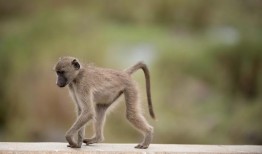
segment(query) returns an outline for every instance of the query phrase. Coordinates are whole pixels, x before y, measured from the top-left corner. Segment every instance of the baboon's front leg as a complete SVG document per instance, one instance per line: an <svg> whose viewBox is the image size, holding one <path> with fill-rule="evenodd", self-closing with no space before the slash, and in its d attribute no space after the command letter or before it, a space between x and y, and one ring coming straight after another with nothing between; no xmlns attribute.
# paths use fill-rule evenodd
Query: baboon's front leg
<svg viewBox="0 0 262 154"><path fill-rule="evenodd" d="M89 113L85 112L82 112L81 114L71 128L67 131L66 135L66 139L68 142L71 148L80 148L81 146L80 141L80 143L76 143L73 138L74 134L78 132L87 122L93 118L93 115Z"/></svg>
<svg viewBox="0 0 262 154"><path fill-rule="evenodd" d="M78 135L77 137L79 138L77 138L78 140L77 144L80 145L82 145L85 134L85 124L78 132L77 136ZM77 105L77 116L80 116L82 111L78 103Z"/></svg>
<svg viewBox="0 0 262 154"><path fill-rule="evenodd" d="M78 135L78 145L82 145L85 134L85 126L84 126L79 130Z"/></svg>
<svg viewBox="0 0 262 154"><path fill-rule="evenodd" d="M94 112L95 110L92 103L93 103L88 95L80 98L81 102L81 112L77 119L70 129L67 131L66 135L66 139L68 142L70 146L70 147L75 148L80 148L82 143L83 132L85 124L89 121L94 118ZM81 142L76 143L73 138L74 134L76 134L77 132L79 137L80 136L78 139L80 138L81 140ZM83 130L80 130L81 129Z"/></svg>
<svg viewBox="0 0 262 154"><path fill-rule="evenodd" d="M105 121L105 117L106 111L108 107L109 106L101 105L97 104L96 107L96 118L94 126L95 135L91 138L84 139L83 142L87 145L95 143L102 142L104 139L103 133L103 129Z"/></svg>
<svg viewBox="0 0 262 154"><path fill-rule="evenodd" d="M78 132L77 136L78 134L78 138L77 138L78 140L77 144L80 145L82 145L85 134L85 126L86 125L82 126ZM81 112L77 113L79 114L80 117Z"/></svg>
<svg viewBox="0 0 262 154"><path fill-rule="evenodd" d="M74 92L70 92L70 94L72 98L76 105L76 111L77 115L76 113L77 119L81 114L82 110L79 103L81 102L77 101L77 100L76 96ZM81 146L83 142L83 140L85 133L85 124L78 132L76 138L77 136L77 145L80 145ZM68 146L69 147L71 147L70 143Z"/></svg>
<svg viewBox="0 0 262 154"><path fill-rule="evenodd" d="M77 143L75 144L79 145L80 148L81 146L82 145L85 134L85 126L84 126L78 131L77 136ZM71 147L70 143L68 146L69 147Z"/></svg>

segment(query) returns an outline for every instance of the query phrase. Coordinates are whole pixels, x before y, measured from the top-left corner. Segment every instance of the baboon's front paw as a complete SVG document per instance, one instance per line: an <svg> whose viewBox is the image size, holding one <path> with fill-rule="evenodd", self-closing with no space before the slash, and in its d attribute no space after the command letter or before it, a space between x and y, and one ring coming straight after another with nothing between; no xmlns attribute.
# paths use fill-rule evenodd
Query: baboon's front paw
<svg viewBox="0 0 262 154"><path fill-rule="evenodd" d="M86 143L86 145L92 144L100 142L102 142L102 139L99 139L95 137L93 138L88 138L83 140L84 143Z"/></svg>
<svg viewBox="0 0 262 154"><path fill-rule="evenodd" d="M83 143L86 143L86 145L97 143L97 142L96 138L87 138L89 139L85 139L84 138Z"/></svg>
<svg viewBox="0 0 262 154"><path fill-rule="evenodd" d="M140 149L147 149L149 145L145 145L137 144L139 145L135 146L135 148Z"/></svg>
<svg viewBox="0 0 262 154"><path fill-rule="evenodd" d="M81 148L81 145L75 145L77 144L72 145L68 144L70 145L67 145L67 147L74 148Z"/></svg>
<svg viewBox="0 0 262 154"><path fill-rule="evenodd" d="M76 143L73 141L69 142L70 143L66 146L68 147L73 148L81 148L82 142L77 144L78 143Z"/></svg>

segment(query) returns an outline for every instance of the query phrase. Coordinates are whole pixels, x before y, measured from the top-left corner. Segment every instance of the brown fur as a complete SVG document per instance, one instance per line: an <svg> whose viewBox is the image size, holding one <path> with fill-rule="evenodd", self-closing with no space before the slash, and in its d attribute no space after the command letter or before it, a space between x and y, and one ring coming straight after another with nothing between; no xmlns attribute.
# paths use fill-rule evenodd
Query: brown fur
<svg viewBox="0 0 262 154"><path fill-rule="evenodd" d="M66 132L66 138L71 148L80 148L82 143L90 144L103 141L103 128L107 109L123 94L125 95L126 109L126 116L133 126L139 130L144 136L144 140L135 147L138 148L147 148L151 142L153 134L153 127L148 124L148 123L140 111L139 104L138 91L135 82L130 75L141 68L144 72L146 80L146 86L149 110L151 117L155 118L151 99L150 86L150 78L148 69L144 63L140 62L124 71L96 67L91 65L87 65L85 66L81 65L77 59L72 57L62 57L55 66L55 69L58 75L57 85L61 87L68 85L70 94L77 107L77 119L70 129ZM91 120L94 120L95 135L90 139L84 139L85 124ZM76 142L73 138L74 134L78 134L78 138Z"/></svg>

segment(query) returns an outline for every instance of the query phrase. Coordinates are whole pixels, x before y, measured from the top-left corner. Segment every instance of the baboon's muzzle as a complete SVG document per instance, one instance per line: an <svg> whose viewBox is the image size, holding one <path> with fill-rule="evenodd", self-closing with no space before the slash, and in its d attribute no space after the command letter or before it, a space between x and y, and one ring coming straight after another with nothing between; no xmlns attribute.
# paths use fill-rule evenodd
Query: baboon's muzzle
<svg viewBox="0 0 262 154"><path fill-rule="evenodd" d="M59 76L56 83L57 85L57 86L61 87L61 88L66 86L67 84L67 79L63 77L61 77Z"/></svg>
<svg viewBox="0 0 262 154"><path fill-rule="evenodd" d="M66 84L58 83L57 82L57 86L59 86L61 88L66 86Z"/></svg>

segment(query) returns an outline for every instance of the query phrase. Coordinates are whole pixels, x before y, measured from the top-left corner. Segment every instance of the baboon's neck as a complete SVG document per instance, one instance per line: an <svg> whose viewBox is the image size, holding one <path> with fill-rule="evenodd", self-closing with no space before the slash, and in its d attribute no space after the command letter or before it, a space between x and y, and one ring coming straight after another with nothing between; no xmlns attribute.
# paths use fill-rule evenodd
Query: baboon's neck
<svg viewBox="0 0 262 154"><path fill-rule="evenodd" d="M82 80L85 73L85 69L83 68L81 69L80 69L77 75L73 81L72 82L73 84L77 84Z"/></svg>

